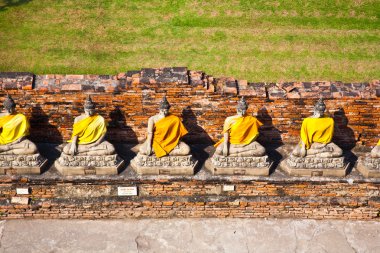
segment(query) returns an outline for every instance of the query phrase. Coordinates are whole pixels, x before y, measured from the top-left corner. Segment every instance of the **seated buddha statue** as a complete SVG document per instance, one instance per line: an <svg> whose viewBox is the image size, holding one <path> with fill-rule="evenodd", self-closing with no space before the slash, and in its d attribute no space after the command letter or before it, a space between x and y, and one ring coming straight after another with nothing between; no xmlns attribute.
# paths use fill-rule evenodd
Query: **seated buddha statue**
<svg viewBox="0 0 380 253"><path fill-rule="evenodd" d="M28 120L24 115L20 113L16 113L15 106L16 108L16 104L9 94L4 102L3 106L6 111L0 114L0 154L9 155L28 155L37 154L38 150L35 144L26 138L29 134L30 126Z"/></svg>
<svg viewBox="0 0 380 253"><path fill-rule="evenodd" d="M301 135L301 140L294 150L292 154L297 157L315 157L328 158L341 157L343 153L342 149L332 142L333 135L334 131L334 120L330 117L324 115L326 105L321 97L314 107L314 114L310 117L304 119L302 123L300 135Z"/></svg>
<svg viewBox="0 0 380 253"><path fill-rule="evenodd" d="M376 146L372 149L371 153L371 157L374 158L380 158L380 139Z"/></svg>
<svg viewBox="0 0 380 253"><path fill-rule="evenodd" d="M169 155L170 156L185 156L190 154L190 147L185 143L181 141L181 138L188 133L188 132L181 121L179 117L169 113L170 105L165 96L160 103L159 108L159 113L149 118L148 123L147 137L146 141L142 144L139 150L140 154L151 156L154 153L158 158Z"/></svg>
<svg viewBox="0 0 380 253"><path fill-rule="evenodd" d="M237 106L237 114L231 117L227 117L224 123L223 131L224 137L218 142L214 145L216 148L215 154L223 156L236 156L240 157L265 156L265 148L256 141L256 140L259 135L259 127L263 125L261 122L254 117L246 114L247 108L248 110L248 105L243 96Z"/></svg>
<svg viewBox="0 0 380 253"><path fill-rule="evenodd" d="M73 156L76 155L82 155L95 156L110 155L115 154L115 150L113 145L105 140L105 135L107 131L105 119L100 115L95 113L95 106L90 96L88 96L85 102L84 107L84 114L81 115L75 118L73 127L72 138L67 142L69 142L63 149L64 154Z"/></svg>

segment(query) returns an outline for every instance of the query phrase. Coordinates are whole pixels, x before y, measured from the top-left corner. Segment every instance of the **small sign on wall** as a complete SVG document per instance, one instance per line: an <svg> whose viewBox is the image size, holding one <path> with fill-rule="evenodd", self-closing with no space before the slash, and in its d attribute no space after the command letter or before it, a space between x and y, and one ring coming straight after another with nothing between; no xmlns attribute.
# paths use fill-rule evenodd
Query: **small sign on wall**
<svg viewBox="0 0 380 253"><path fill-rule="evenodd" d="M235 191L235 186L233 185L223 185L223 191Z"/></svg>
<svg viewBox="0 0 380 253"><path fill-rule="evenodd" d="M131 186L127 187L118 187L118 196L137 196L137 187L135 186Z"/></svg>
<svg viewBox="0 0 380 253"><path fill-rule="evenodd" d="M11 198L11 202L12 204L16 204L27 205L29 202L29 198L27 197L13 197Z"/></svg>
<svg viewBox="0 0 380 253"><path fill-rule="evenodd" d="M29 193L29 188L16 188L16 194L19 195L28 195Z"/></svg>

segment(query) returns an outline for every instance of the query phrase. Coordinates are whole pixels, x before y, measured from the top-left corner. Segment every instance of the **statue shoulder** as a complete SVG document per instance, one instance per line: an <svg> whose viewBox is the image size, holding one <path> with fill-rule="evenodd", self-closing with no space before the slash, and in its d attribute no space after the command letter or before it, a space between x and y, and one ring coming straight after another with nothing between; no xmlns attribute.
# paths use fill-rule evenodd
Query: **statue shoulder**
<svg viewBox="0 0 380 253"><path fill-rule="evenodd" d="M17 113L16 115L19 120L28 121L27 117L23 114L21 113Z"/></svg>
<svg viewBox="0 0 380 253"><path fill-rule="evenodd" d="M74 119L74 123L76 123L86 118L87 117L89 117L87 115L83 114L82 114L78 116Z"/></svg>
<svg viewBox="0 0 380 253"><path fill-rule="evenodd" d="M225 119L225 122L230 122L236 119L237 118L242 117L238 115L233 115L235 116L230 116Z"/></svg>
<svg viewBox="0 0 380 253"><path fill-rule="evenodd" d="M105 121L105 118L102 116L98 114L97 115L98 119L102 120L100 121Z"/></svg>
<svg viewBox="0 0 380 253"><path fill-rule="evenodd" d="M156 115L149 117L148 122L155 123L159 120L159 116L157 113Z"/></svg>
<svg viewBox="0 0 380 253"><path fill-rule="evenodd" d="M230 116L226 118L226 121L232 120L239 117L238 115L233 115L235 116Z"/></svg>
<svg viewBox="0 0 380 253"><path fill-rule="evenodd" d="M25 115L21 113L17 113L17 116L21 118L26 118L26 116Z"/></svg>

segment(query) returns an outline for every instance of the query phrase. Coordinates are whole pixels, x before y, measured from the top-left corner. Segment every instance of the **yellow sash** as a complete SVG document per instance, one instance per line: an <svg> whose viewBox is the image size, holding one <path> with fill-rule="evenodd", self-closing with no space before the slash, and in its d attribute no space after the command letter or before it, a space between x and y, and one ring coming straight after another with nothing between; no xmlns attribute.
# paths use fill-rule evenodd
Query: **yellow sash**
<svg viewBox="0 0 380 253"><path fill-rule="evenodd" d="M378 141L377 145L380 145L380 139L379 142Z"/></svg>
<svg viewBox="0 0 380 253"><path fill-rule="evenodd" d="M107 130L106 125L107 125L103 117L99 115L94 115L85 118L75 123L74 122L73 129L72 138L67 142L72 142L74 136L78 136L78 144L89 144L95 142L102 136L106 133Z"/></svg>
<svg viewBox="0 0 380 253"><path fill-rule="evenodd" d="M172 151L178 144L180 140L180 138L187 134L188 132L182 123L179 117L173 115L169 115L164 118L156 122L154 127L153 146L154 152L157 157L162 157L166 155Z"/></svg>
<svg viewBox="0 0 380 253"><path fill-rule="evenodd" d="M328 117L323 117L325 118L308 118L304 119L301 128L301 139L305 145L306 149L310 149L312 143L316 142L321 143L327 144L330 143L333 137L334 129L334 121L332 118Z"/></svg>
<svg viewBox="0 0 380 253"><path fill-rule="evenodd" d="M28 121L26 117L22 114L12 114L14 115L9 115L1 117L0 118L0 127L2 131L0 135L0 145L3 145L11 143L15 141L24 136L30 135L29 134L29 130L30 126Z"/></svg>
<svg viewBox="0 0 380 253"><path fill-rule="evenodd" d="M250 116L241 117L233 118L229 121L225 123L223 133L229 132L229 143L234 144L249 144L257 139L259 135L259 127L263 125L261 122L254 117ZM224 137L213 146L218 147L220 144L224 142Z"/></svg>

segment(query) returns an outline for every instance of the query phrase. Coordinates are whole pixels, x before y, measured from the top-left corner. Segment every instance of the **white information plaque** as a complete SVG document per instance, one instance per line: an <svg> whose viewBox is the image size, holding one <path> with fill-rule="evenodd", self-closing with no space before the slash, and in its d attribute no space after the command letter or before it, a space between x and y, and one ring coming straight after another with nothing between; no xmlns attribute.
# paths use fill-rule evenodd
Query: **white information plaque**
<svg viewBox="0 0 380 253"><path fill-rule="evenodd" d="M11 199L11 203L14 204L18 204L27 205L29 202L29 198L27 197L12 197Z"/></svg>
<svg viewBox="0 0 380 253"><path fill-rule="evenodd" d="M223 191L235 191L235 186L233 185L223 185Z"/></svg>
<svg viewBox="0 0 380 253"><path fill-rule="evenodd" d="M135 186L132 186L128 187L118 187L118 196L137 196L137 187Z"/></svg>
<svg viewBox="0 0 380 253"><path fill-rule="evenodd" d="M27 188L16 188L16 194L19 195L28 195L29 193L29 189Z"/></svg>

